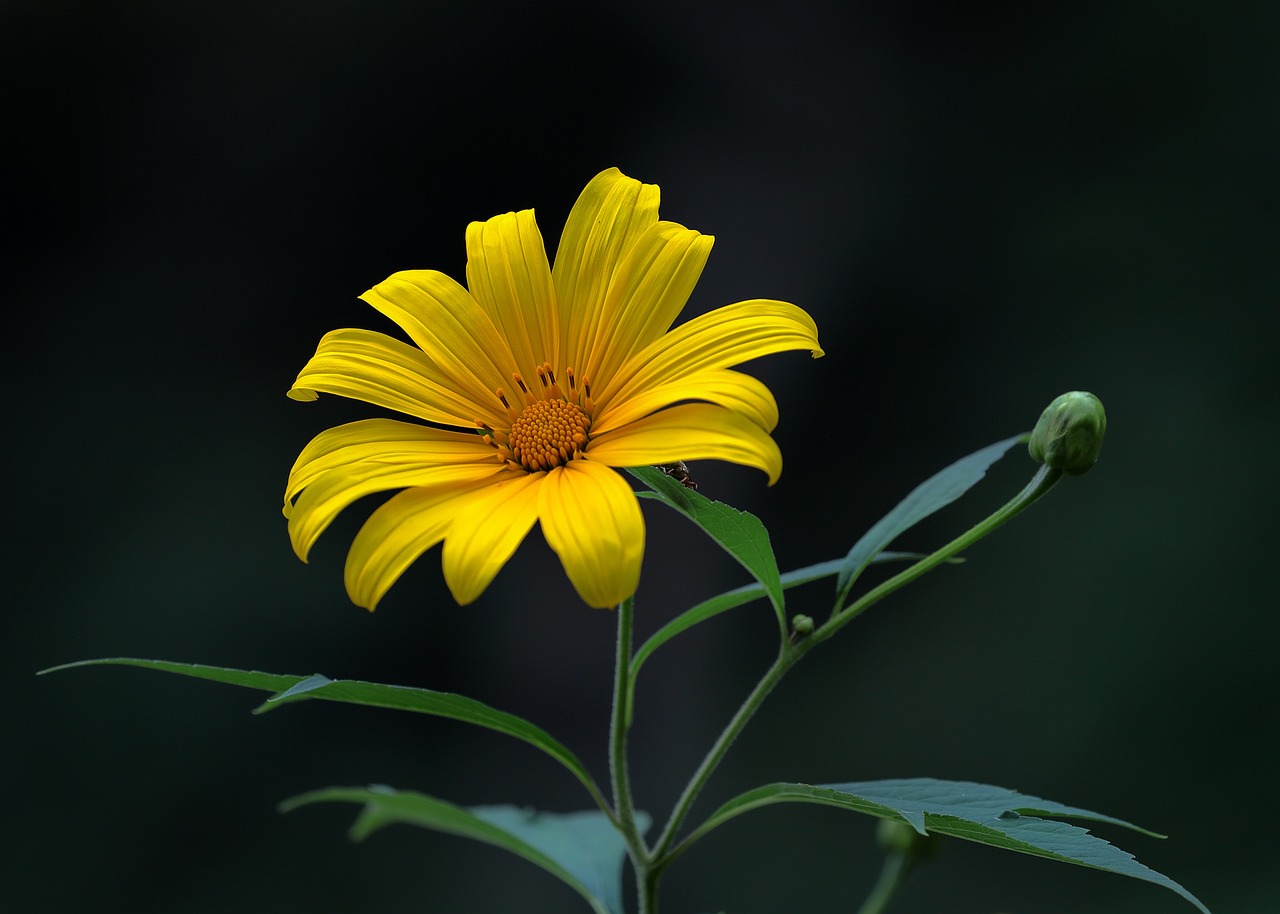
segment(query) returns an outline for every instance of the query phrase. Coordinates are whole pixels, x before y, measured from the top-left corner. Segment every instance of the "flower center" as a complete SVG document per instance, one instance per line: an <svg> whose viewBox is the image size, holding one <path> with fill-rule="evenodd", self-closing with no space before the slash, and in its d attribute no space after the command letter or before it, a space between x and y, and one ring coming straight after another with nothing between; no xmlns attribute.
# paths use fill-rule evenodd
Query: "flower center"
<svg viewBox="0 0 1280 914"><path fill-rule="evenodd" d="M544 399L528 403L513 424L509 436L508 446L514 459L528 471L546 470L562 465L575 458L586 445L589 418L581 407L562 399Z"/></svg>
<svg viewBox="0 0 1280 914"><path fill-rule="evenodd" d="M500 459L513 469L522 469L529 472L547 471L580 456L587 446L594 404L588 379L577 377L571 367L564 371L567 390L560 387L550 363L544 362L536 368L538 380L533 391L518 373L511 377L519 391L523 405L517 408L500 387L494 393L506 410L511 423L509 431L477 422L483 440L496 450Z"/></svg>

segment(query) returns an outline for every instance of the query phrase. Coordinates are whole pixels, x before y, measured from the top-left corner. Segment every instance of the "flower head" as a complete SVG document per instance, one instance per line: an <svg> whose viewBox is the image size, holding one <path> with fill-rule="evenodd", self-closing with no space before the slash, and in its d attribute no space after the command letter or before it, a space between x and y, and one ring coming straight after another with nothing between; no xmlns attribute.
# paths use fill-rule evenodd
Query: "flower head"
<svg viewBox="0 0 1280 914"><path fill-rule="evenodd" d="M657 218L659 190L609 169L592 179L569 214L552 268L531 209L467 226L467 289L437 270L397 272L360 297L400 326L414 346L373 330L341 329L326 334L288 393L295 400L314 400L320 392L346 396L408 415L429 425L382 418L357 421L321 433L304 448L290 472L283 505L293 546L301 559L342 508L373 492L402 489L372 514L352 542L344 580L352 601L371 610L410 563L441 541L444 579L460 605L476 600L537 521L581 598L592 607L612 606L636 591L643 551L644 525L636 496L615 468L716 458L762 469L772 485L781 471L781 454L769 434L777 423L777 404L764 384L729 367L769 353L803 348L821 357L814 322L802 309L779 301L753 300L728 305L670 329L702 272L713 238Z"/></svg>

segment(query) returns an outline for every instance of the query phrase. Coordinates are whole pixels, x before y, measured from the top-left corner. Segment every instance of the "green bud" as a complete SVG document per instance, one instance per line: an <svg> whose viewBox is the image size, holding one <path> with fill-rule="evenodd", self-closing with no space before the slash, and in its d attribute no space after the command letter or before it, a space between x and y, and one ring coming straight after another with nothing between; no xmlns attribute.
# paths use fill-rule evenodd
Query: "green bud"
<svg viewBox="0 0 1280 914"><path fill-rule="evenodd" d="M813 632L815 625L813 618L802 614L795 614L791 620L793 633L799 637L805 637Z"/></svg>
<svg viewBox="0 0 1280 914"><path fill-rule="evenodd" d="M1088 471L1098 459L1106 429L1106 415L1100 400L1090 392L1074 391L1058 397L1045 409L1031 434L1028 449L1033 460L1070 475L1079 475Z"/></svg>
<svg viewBox="0 0 1280 914"><path fill-rule="evenodd" d="M877 822L876 837L877 844L885 850L913 857L921 857L928 856L937 849L937 842L930 836L922 835L909 825L899 821L887 819L881 819Z"/></svg>

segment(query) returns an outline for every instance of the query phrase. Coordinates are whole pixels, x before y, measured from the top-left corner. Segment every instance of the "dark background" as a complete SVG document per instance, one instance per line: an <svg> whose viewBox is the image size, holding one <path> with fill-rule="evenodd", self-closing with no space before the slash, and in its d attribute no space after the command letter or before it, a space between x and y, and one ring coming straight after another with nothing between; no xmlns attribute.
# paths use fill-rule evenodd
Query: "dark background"
<svg viewBox="0 0 1280 914"><path fill-rule="evenodd" d="M350 845L347 807L276 814L277 801L320 785L383 782L468 804L511 802L564 811L586 805L574 780L534 750L456 723L314 702L253 718L260 694L130 669L88 669L35 679L36 669L81 658L128 655L402 683L468 694L541 723L603 778L614 615L582 607L536 532L477 604L458 609L442 587L437 550L415 565L372 616L346 602L340 571L350 538L376 499L345 512L304 565L292 557L279 508L287 468L312 434L370 413L337 397L300 405L283 394L325 330L389 325L354 296L397 269L439 268L461 279L466 222L534 206L550 248L584 182L609 164L662 187L664 216L719 237L688 314L752 296L794 300L816 317L827 358L780 355L751 368L778 394L786 471L771 491L756 472L695 463L703 492L754 511L770 526L783 569L834 557L920 480L975 448L1028 428L1054 394L1083 387L1104 399L1112 426L1101 463L949 567L883 604L812 656L780 687L709 787L701 810L768 780L833 781L919 775L982 780L1120 816L1172 835L1166 842L1099 829L1223 913L1274 911L1278 841L1271 824L1278 745L1275 485L1280 6L1263 0L1221 6L1132 0L1072 7L956 3L720 5L60 2L4 4L5 153L9 529L4 676L10 821L4 836L3 908L15 911L578 911L586 905L532 865L461 840L399 828ZM878 867L871 819L790 806L736 819L671 868L664 911L854 910ZM759 604L712 622L656 656L642 677L634 750L639 803L660 815L770 656L771 614ZM953 842L906 889L894 911L1190 912L1172 893L1132 880ZM694 601L744 581L736 565L649 504L650 539L637 617L642 637ZM902 539L900 548L934 548L1016 492L1033 468L1016 453L967 499ZM821 613L827 589L796 592L792 609Z"/></svg>

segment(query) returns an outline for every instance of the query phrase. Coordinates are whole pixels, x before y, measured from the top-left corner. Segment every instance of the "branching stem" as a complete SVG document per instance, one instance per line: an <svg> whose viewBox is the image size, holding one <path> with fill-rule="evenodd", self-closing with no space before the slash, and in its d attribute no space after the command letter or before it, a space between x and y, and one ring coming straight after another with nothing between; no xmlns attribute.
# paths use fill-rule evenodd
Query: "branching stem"
<svg viewBox="0 0 1280 914"><path fill-rule="evenodd" d="M631 618L633 600L626 600L619 608L618 668L615 689L611 743L611 765L617 814L635 868L641 914L657 914L657 887L664 869L702 834L697 830L678 845L674 842L697 797L744 728L785 674L812 648L826 640L872 605L951 558L1003 525L1050 490L1063 474L1043 466L1022 491L1005 505L957 538L871 590L847 606L836 605L828 621L805 638L783 637L777 658L760 679L713 744L685 788L652 849L647 848L637 830L628 781L626 756L627 682L630 674ZM876 885L858 914L879 914L907 875L909 860L902 854L890 854Z"/></svg>

